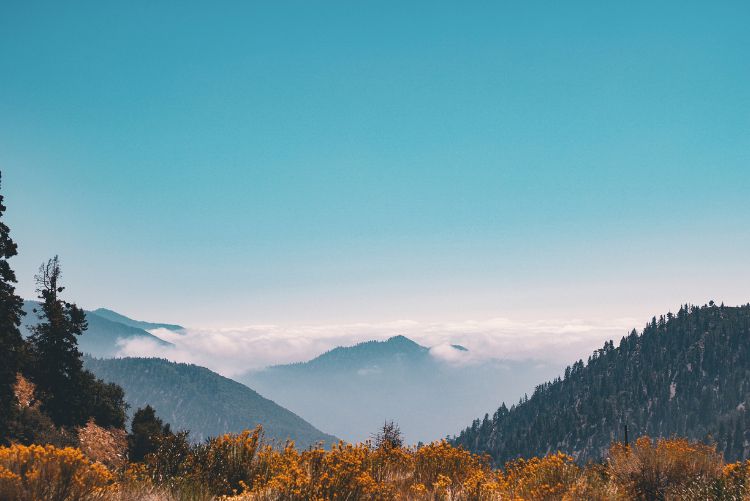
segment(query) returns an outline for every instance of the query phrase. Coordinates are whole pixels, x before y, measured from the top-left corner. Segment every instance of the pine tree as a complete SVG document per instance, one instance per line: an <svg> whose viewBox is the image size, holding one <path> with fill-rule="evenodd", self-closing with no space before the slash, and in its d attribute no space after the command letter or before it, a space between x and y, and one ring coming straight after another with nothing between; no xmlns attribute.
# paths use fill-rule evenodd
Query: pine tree
<svg viewBox="0 0 750 501"><path fill-rule="evenodd" d="M378 449L385 448L397 448L402 446L404 442L404 439L399 426L392 421L386 421L378 432L373 435L374 447Z"/></svg>
<svg viewBox="0 0 750 501"><path fill-rule="evenodd" d="M159 441L161 437L172 435L169 424L163 424L162 420L156 416L155 410L149 405L144 408L139 408L134 414L131 426L131 432L128 436L128 457L131 462L140 462L144 460L145 456L155 451L158 447Z"/></svg>
<svg viewBox="0 0 750 501"><path fill-rule="evenodd" d="M1 220L6 208L3 204L3 196L0 194L0 355L2 359L0 366L0 443L6 442L9 436L8 426L16 407L14 388L17 373L20 369L22 352L24 344L19 328L21 317L24 313L22 309L23 301L15 292L16 277L7 260L17 254L17 246L10 236L8 226Z"/></svg>
<svg viewBox="0 0 750 501"><path fill-rule="evenodd" d="M43 410L58 426L83 425L88 415L86 407L86 383L83 369L82 354L78 349L77 338L88 328L84 311L74 304L63 301L58 295L65 289L60 285L61 271L58 257L56 256L40 267L39 273L36 277L41 308L38 314L40 323L32 328L32 335L30 339L32 355L31 375L41 401Z"/></svg>

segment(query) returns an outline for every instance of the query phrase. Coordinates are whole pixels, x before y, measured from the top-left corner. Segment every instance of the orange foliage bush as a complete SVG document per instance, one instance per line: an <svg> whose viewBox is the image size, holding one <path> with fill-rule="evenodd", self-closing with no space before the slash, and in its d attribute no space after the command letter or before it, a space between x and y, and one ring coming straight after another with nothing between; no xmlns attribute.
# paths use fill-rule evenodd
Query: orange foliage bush
<svg viewBox="0 0 750 501"><path fill-rule="evenodd" d="M565 454L559 452L542 458L533 458L529 460L519 459L506 465L506 472L505 476L506 488L514 498L540 500L554 500L561 499L571 488L579 477L580 471L579 467L574 463L573 458Z"/></svg>
<svg viewBox="0 0 750 501"><path fill-rule="evenodd" d="M237 498L248 501L281 501L346 499L381 500L435 500L468 501L513 500L546 501L658 499L716 499L737 500L750 499L747 493L750 463L739 463L725 466L713 447L680 439L652 441L642 437L631 447L613 444L608 462L578 466L571 457L560 452L543 457L509 462L501 472L491 469L487 458L475 455L444 442L438 442L419 448L398 447L374 449L367 444L353 445L339 444L329 451L320 448L299 452L290 444L282 451L266 447L258 454L259 466L254 485Z"/></svg>
<svg viewBox="0 0 750 501"><path fill-rule="evenodd" d="M320 446L300 451L290 442L282 450L264 444L259 428L251 432L224 435L199 445L191 445L179 434L165 441L145 462L122 469L117 482L103 465L90 462L79 449L35 446L0 447L0 499L11 501L48 500L59 501L86 501L99 499L110 501L158 500L283 501L363 500L378 501L478 501L625 500L638 499L661 500L749 500L750 462L726 464L711 446L679 439L653 441L644 436L629 448L617 443L612 446L607 461L579 467L570 456L559 452L540 458L520 459L507 463L503 470L492 469L488 458L472 454L443 441L416 448L387 445L376 447L369 443L351 445L342 442L327 450Z"/></svg>
<svg viewBox="0 0 750 501"><path fill-rule="evenodd" d="M101 464L89 462L80 450L72 448L59 449L52 446L33 445L29 446L14 445L0 448L0 499L7 501L86 501L104 498L113 479L109 471Z"/></svg>
<svg viewBox="0 0 750 501"><path fill-rule="evenodd" d="M34 392L35 394L35 385L19 373L17 374L16 383L14 386L14 392L18 402L19 407L24 408L29 407L35 403Z"/></svg>
<svg viewBox="0 0 750 501"><path fill-rule="evenodd" d="M90 460L97 461L114 470L118 470L126 465L127 461L127 435L125 430L117 429L106 429L98 426L91 419L85 426L78 429L79 448Z"/></svg>
<svg viewBox="0 0 750 501"><path fill-rule="evenodd" d="M689 483L709 483L721 478L723 463L722 458L713 447L698 443L690 442L684 439L660 439L654 442L649 437L641 437L630 448L617 443L610 449L609 460L609 471L613 481L624 487L633 499L658 500L672 497Z"/></svg>

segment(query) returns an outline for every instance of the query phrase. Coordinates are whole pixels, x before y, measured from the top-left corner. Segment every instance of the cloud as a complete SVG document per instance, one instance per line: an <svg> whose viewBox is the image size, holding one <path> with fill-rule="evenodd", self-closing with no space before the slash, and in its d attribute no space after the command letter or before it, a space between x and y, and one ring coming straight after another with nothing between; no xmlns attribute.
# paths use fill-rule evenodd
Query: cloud
<svg viewBox="0 0 750 501"><path fill-rule="evenodd" d="M403 335L431 349L430 353L437 358L451 364L478 363L489 359L512 360L535 360L565 365L587 356L609 339L619 340L635 323L633 319L618 319L609 321L587 322L579 320L552 320L521 322L504 318L429 323L406 320L389 322L299 326L255 325L236 328L208 329L188 329L182 334L163 329L149 331L175 346L161 346L148 340L136 339L120 341L119 356L153 356L202 365L229 377L270 365L305 361L338 346L346 346L369 340L384 340L395 335ZM453 349L452 344L464 345L469 351Z"/></svg>

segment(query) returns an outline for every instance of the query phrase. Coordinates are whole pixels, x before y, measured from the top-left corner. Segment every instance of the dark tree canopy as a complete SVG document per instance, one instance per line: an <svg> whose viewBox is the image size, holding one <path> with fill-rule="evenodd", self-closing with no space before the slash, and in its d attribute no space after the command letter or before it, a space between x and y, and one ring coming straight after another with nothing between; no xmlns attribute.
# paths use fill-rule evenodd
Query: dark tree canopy
<svg viewBox="0 0 750 501"><path fill-rule="evenodd" d="M9 432L9 423L16 407L16 400L14 392L14 385L20 368L24 342L19 328L23 311L23 301L15 292L16 276L9 264L8 260L17 254L17 244L11 239L9 227L1 220L6 208L3 202L3 196L0 194L0 352L2 359L0 366L0 444L7 440Z"/></svg>
<svg viewBox="0 0 750 501"><path fill-rule="evenodd" d="M38 314L40 322L32 328L30 340L32 351L32 363L31 374L44 410L57 425L82 425L86 419L82 354L78 349L78 338L87 327L84 311L74 304L63 301L58 295L65 289L60 285L61 271L58 256L42 264L36 277L38 297L41 301L41 310Z"/></svg>
<svg viewBox="0 0 750 501"><path fill-rule="evenodd" d="M172 435L169 424L164 424L161 419L157 417L154 409L149 404L144 408L138 409L134 414L131 426L131 432L128 436L128 452L129 460L133 462L141 462L145 459L146 455L153 453L158 448L161 437Z"/></svg>
<svg viewBox="0 0 750 501"><path fill-rule="evenodd" d="M36 387L43 411L59 426L83 425L91 417L101 426L124 427L125 413L124 393L120 387L97 380L92 373L83 369L82 353L78 350L78 338L87 328L86 316L83 310L72 303L63 300L58 296L65 289L60 285L61 271L57 255L39 268L39 273L36 277L41 308L38 314L40 323L32 328L30 375Z"/></svg>

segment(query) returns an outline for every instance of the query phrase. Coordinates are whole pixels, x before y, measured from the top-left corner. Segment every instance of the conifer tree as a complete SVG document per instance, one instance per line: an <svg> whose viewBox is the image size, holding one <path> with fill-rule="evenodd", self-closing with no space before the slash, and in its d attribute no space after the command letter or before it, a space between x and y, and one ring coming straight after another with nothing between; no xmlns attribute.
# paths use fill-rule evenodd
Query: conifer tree
<svg viewBox="0 0 750 501"><path fill-rule="evenodd" d="M32 328L31 344L32 362L31 374L44 410L58 426L81 425L87 419L85 380L81 353L78 349L77 337L85 331L87 324L84 311L74 304L61 300L58 295L65 289L60 285L61 271L58 256L41 265L36 277L41 310L38 314L40 323Z"/></svg>
<svg viewBox="0 0 750 501"><path fill-rule="evenodd" d="M172 434L169 424L163 424L162 420L156 416L155 410L149 405L144 408L139 408L134 415L131 426L131 432L128 436L128 454L130 462L140 462L144 460L146 455L154 452L158 447L160 438Z"/></svg>
<svg viewBox="0 0 750 501"><path fill-rule="evenodd" d="M0 194L0 355L2 359L0 366L0 443L5 442L9 433L8 426L16 406L16 399L14 393L14 387L17 372L20 370L21 358L24 342L19 329L21 317L24 313L22 309L23 300L15 294L16 277L7 260L17 254L17 246L10 236L8 227L2 220L2 216L6 209L3 203L3 196Z"/></svg>
<svg viewBox="0 0 750 501"><path fill-rule="evenodd" d="M386 448L397 448L402 446L404 442L403 436L399 427L394 421L386 421L380 429L373 436L374 447L377 449Z"/></svg>

